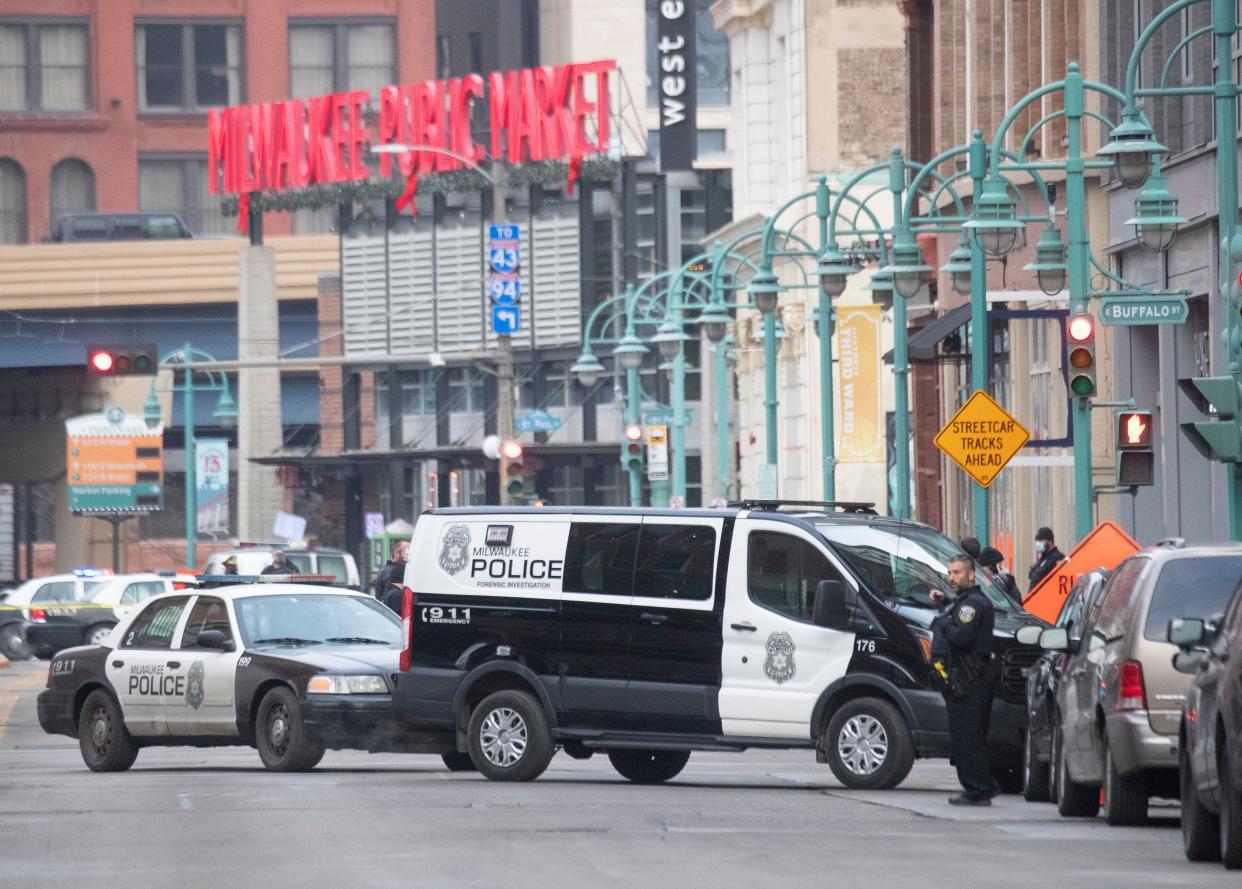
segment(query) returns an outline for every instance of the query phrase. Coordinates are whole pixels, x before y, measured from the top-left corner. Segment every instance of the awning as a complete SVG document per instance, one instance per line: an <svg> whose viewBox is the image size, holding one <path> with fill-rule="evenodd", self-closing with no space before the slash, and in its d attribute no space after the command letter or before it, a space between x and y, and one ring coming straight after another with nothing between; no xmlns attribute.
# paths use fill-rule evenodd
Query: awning
<svg viewBox="0 0 1242 889"><path fill-rule="evenodd" d="M908 339L908 357L911 362L935 362L938 358L937 347L942 340L969 322L972 307L967 303L952 309L917 331ZM886 364L892 364L893 354L890 350L883 359Z"/></svg>

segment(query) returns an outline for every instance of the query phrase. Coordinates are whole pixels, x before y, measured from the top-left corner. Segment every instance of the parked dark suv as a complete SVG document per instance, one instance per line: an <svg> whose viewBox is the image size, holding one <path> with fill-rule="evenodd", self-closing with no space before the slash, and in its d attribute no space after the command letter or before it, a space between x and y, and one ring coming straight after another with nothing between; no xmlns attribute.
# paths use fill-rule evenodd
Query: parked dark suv
<svg viewBox="0 0 1242 889"><path fill-rule="evenodd" d="M1056 721L1056 696L1070 660L1069 652L1062 650L1046 651L1027 673L1026 696L1027 726L1024 741L1023 774L1023 793L1027 801L1048 801L1051 797L1051 776L1050 765L1053 731ZM1084 573L1073 586L1054 625L1065 630L1070 640L1082 640L1084 615L1090 610L1111 574L1108 569L1100 568ZM1043 631L1040 627L1028 627L1018 631L1017 637L1020 642L1034 643Z"/></svg>
<svg viewBox="0 0 1242 889"><path fill-rule="evenodd" d="M1227 869L1242 869L1242 583L1238 571L1229 580L1236 583L1231 602L1223 616L1206 621L1199 617L1178 618L1169 623L1169 639L1183 650L1174 660L1174 668L1193 677L1188 690L1178 743L1184 849L1189 860L1222 860Z"/></svg>
<svg viewBox="0 0 1242 889"><path fill-rule="evenodd" d="M1143 824L1150 796L1178 798L1178 740L1189 677L1172 668L1177 648L1168 641L1168 624L1175 616L1206 619L1223 612L1242 574L1242 545L1178 548L1162 546L1141 551L1121 562L1087 615L1081 639L1074 640L1063 627L1043 631L1040 647L1070 653L1065 678L1058 689L1052 751L1058 810L1063 815L1095 815L1102 802L1110 825Z"/></svg>

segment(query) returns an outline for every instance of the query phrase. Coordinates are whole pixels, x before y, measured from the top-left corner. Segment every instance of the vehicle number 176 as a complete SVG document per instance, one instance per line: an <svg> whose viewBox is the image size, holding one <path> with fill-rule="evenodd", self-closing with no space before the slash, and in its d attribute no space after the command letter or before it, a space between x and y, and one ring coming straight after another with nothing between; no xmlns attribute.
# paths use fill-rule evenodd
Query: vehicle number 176
<svg viewBox="0 0 1242 889"><path fill-rule="evenodd" d="M471 609L467 608L432 606L426 606L421 609L423 623L454 624L469 624L471 620Z"/></svg>

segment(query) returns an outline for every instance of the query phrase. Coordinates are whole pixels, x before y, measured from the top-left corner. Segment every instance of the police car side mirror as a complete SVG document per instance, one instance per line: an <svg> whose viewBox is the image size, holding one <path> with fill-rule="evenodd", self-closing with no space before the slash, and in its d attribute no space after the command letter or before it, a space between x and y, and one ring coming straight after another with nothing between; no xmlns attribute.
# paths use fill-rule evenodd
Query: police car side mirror
<svg viewBox="0 0 1242 889"><path fill-rule="evenodd" d="M198 635L196 643L199 648L228 652L234 650L235 646L232 640L220 629L204 629Z"/></svg>
<svg viewBox="0 0 1242 889"><path fill-rule="evenodd" d="M1063 628L1050 628L1042 631L1039 638L1039 644L1042 649L1048 651L1065 651L1068 647L1068 632Z"/></svg>
<svg viewBox="0 0 1242 889"><path fill-rule="evenodd" d="M858 602L855 591L838 580L824 580L817 583L812 620L815 625L831 629L850 630L853 626L853 617Z"/></svg>

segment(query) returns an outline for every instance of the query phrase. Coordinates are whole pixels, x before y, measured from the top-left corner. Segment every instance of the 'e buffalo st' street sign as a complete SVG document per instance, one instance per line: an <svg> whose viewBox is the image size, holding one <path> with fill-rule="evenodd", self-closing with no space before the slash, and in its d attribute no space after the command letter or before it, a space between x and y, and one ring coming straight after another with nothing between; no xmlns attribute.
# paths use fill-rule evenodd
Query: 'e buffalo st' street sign
<svg viewBox="0 0 1242 889"><path fill-rule="evenodd" d="M1185 296L1180 294L1100 296L1099 316L1101 323L1107 326L1125 326L1181 324L1187 320L1189 311Z"/></svg>
<svg viewBox="0 0 1242 889"><path fill-rule="evenodd" d="M1004 467L1029 439L1029 432L1023 427L984 391L978 389L961 407L934 439L936 446L962 468L982 487L988 487Z"/></svg>

